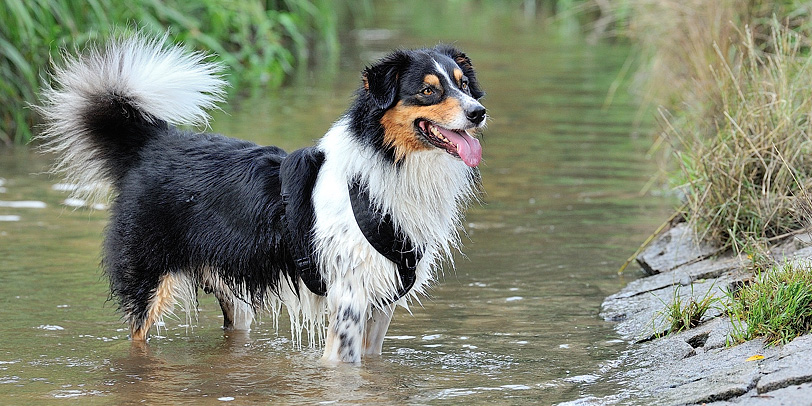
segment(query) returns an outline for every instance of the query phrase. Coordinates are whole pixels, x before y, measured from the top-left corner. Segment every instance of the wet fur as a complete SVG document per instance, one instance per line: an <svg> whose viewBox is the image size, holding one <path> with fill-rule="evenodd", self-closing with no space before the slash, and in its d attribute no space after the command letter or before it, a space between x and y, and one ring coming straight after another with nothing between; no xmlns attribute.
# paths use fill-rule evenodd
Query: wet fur
<svg viewBox="0 0 812 406"><path fill-rule="evenodd" d="M58 155L54 170L85 187L80 189L83 198L102 198L112 190L111 218L105 236L102 265L134 341L147 340L151 327L178 304L193 312L198 288L215 295L220 302L227 329L248 330L256 313L266 308L276 316L284 304L290 315L294 340L299 344L304 330L311 345L322 342L327 325L324 359L358 363L363 355L379 354L396 304L404 306L425 292L442 261L451 261L451 253L458 247L463 208L478 194L479 172L445 150L433 146L413 128L418 117L472 132L485 125L484 110L477 100L483 95L468 57L450 46L410 51L397 51L364 70L363 81L349 110L332 126L313 150L323 162L313 183L304 177L297 182L311 182L313 219L287 219L281 195L280 165L288 153L275 147L176 128L181 124L207 124L206 110L222 100L224 82L219 76L220 68L202 55L163 45L164 40L137 37L117 38L104 48L94 48L55 67L51 85L44 87L39 110L46 124L40 137L45 149ZM370 245L354 219L347 184L359 180L367 189L374 209L387 214L422 254L413 289L394 304L385 304L399 289L398 268ZM286 238L286 222L309 228L318 269L327 287L326 297L315 295L306 288L296 272L293 252L299 242ZM420 95L428 74L440 97L429 100Z"/></svg>

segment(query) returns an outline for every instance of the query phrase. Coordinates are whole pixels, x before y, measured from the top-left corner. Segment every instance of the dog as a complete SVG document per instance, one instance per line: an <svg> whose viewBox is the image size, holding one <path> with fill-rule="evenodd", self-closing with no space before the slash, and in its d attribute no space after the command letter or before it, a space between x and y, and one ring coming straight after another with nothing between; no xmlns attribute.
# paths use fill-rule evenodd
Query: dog
<svg viewBox="0 0 812 406"><path fill-rule="evenodd" d="M249 330L258 311L269 310L276 318L284 305L290 317L293 340L300 345L305 333L312 344L323 345L325 360L359 364L363 356L378 355L396 306L420 300L444 263L453 265L452 253L459 250L464 208L480 198L481 133L488 118L480 99L484 96L470 59L452 45L395 51L362 70L360 85L349 108L314 146L290 152L212 133L198 133L178 126L208 125L208 114L225 96L221 66L202 53L188 52L164 39L138 34L118 37L54 65L50 82L43 86L40 105L34 107L44 119L40 138L44 150L56 155L53 171L82 186L79 198L111 198L109 223L105 231L101 266L110 283L111 294L130 329L131 341L145 343L153 326L180 304L189 315L195 311L198 290L214 294L221 305L226 330Z"/></svg>

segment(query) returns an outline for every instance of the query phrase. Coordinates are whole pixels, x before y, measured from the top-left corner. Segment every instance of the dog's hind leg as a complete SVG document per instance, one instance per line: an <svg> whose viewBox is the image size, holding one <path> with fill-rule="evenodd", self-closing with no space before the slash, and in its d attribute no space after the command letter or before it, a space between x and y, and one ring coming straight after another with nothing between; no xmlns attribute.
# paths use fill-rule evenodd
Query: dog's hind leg
<svg viewBox="0 0 812 406"><path fill-rule="evenodd" d="M394 312L394 305L390 305L383 308L373 308L369 317L366 322L365 332L363 345L364 355L381 355L383 342Z"/></svg>
<svg viewBox="0 0 812 406"><path fill-rule="evenodd" d="M254 308L249 302L249 298L245 298L237 296L232 288L228 285L213 271L207 268L204 272L202 286L205 293L213 293L218 300L224 318L223 325L223 329L228 331L237 330L249 330L256 314Z"/></svg>
<svg viewBox="0 0 812 406"><path fill-rule="evenodd" d="M253 307L244 300L235 296L229 292L215 291L215 294L218 299L224 317L223 330L242 330L249 331L255 315Z"/></svg>
<svg viewBox="0 0 812 406"><path fill-rule="evenodd" d="M149 330L157 321L161 320L165 314L173 312L174 307L180 296L188 303L193 299L185 296L193 295L188 278L185 274L177 273L167 273L160 277L156 286L149 291L148 297L143 297L142 290L137 291L138 296L121 299L127 304L126 316L130 326L130 336L133 341L145 341L149 336Z"/></svg>

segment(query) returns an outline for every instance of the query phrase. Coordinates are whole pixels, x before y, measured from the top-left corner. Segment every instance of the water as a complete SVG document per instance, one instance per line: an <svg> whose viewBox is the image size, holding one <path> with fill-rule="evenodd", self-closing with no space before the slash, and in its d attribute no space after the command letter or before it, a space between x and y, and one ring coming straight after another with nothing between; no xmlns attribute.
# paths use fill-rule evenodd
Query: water
<svg viewBox="0 0 812 406"><path fill-rule="evenodd" d="M607 94L628 56L628 48L616 45L591 46L564 30L548 30L512 11L474 3L440 2L428 10L405 3L385 5L368 27L397 28L393 31L348 32L344 37L340 69L323 75L317 71L302 74L291 86L251 100L236 102L214 118L213 130L290 150L311 144L346 107L363 65L390 48L453 41L472 58L488 96L483 100L492 118L485 135L482 174L487 197L467 214L468 241L455 269L446 269L440 283L411 315L401 309L394 318L381 357L365 360L363 367L322 365L318 349L293 349L284 319L277 334L268 315L250 335L223 335L219 308L212 297L201 295L199 317L189 326L182 314L144 347L133 347L108 295L107 285L98 268L101 238L108 214L103 210L74 209L63 204L68 194L53 187L60 181L42 174L50 160L25 149L0 150L0 201L38 201L47 207L0 207L0 393L7 404L59 404L62 399L78 399L83 404L548 404L577 399L585 394L608 395L619 389L607 383L594 383L602 373L619 366L610 361L628 347L598 315L601 299L622 287L636 272L621 278L615 273L624 260L668 214L672 201L639 194L657 165L644 157L652 142L636 124L640 109L622 86L607 107Z"/></svg>

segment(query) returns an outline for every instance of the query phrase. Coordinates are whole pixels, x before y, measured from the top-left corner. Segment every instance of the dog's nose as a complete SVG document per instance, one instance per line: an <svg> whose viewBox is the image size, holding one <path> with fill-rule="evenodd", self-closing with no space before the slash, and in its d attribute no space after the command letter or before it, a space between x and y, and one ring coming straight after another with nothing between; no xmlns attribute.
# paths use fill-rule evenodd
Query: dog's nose
<svg viewBox="0 0 812 406"><path fill-rule="evenodd" d="M486 109L480 105L472 110L466 111L466 116L472 123L477 124L481 123L484 118L486 113Z"/></svg>

